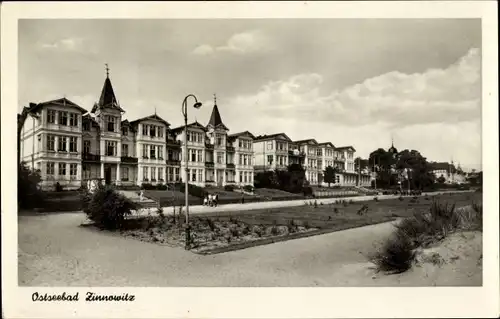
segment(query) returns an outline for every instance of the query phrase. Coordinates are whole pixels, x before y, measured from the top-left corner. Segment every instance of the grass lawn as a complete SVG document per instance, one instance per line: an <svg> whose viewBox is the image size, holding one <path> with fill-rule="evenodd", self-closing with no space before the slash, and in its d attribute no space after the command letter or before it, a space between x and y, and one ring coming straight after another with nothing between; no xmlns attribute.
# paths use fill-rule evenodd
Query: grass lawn
<svg viewBox="0 0 500 319"><path fill-rule="evenodd" d="M393 220L399 217L411 216L415 212L429 209L433 200L454 204L458 207L468 205L473 202L481 202L482 193L469 193L467 194L460 194L429 196L427 201L425 196L418 197L416 201L410 197L406 197L401 201L398 199L375 201L369 201L338 204L318 205L316 208L315 205L258 210L231 212L223 212L204 215L204 217L213 217L223 220L236 219L239 221L252 225L288 225L292 219L300 224L307 224L311 227L322 229L330 229L333 231L351 228ZM367 208L366 211L360 211L363 207ZM315 201L308 200L309 204Z"/></svg>
<svg viewBox="0 0 500 319"><path fill-rule="evenodd" d="M157 201L160 200L160 205L164 207L167 206L171 206L175 203L176 206L183 205L185 204L185 194L179 191L165 190L145 190L143 194L147 197ZM191 195L188 196L190 205L202 205L202 199Z"/></svg>
<svg viewBox="0 0 500 319"><path fill-rule="evenodd" d="M285 200L302 199L304 198L303 194L299 193L299 194L290 193L282 190L277 189L263 188L256 188L254 191L255 194L269 200Z"/></svg>

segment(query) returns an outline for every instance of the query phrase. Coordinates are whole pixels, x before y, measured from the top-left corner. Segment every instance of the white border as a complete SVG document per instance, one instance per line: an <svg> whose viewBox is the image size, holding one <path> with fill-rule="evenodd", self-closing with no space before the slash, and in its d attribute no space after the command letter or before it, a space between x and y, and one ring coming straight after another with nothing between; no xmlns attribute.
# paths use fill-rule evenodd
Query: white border
<svg viewBox="0 0 500 319"><path fill-rule="evenodd" d="M2 277L3 313L8 318L57 318L80 317L133 318L173 318L180 317L199 318L243 318L382 317L490 317L499 315L499 246L498 227L499 223L498 186L498 26L496 1L401 2L350 2L174 2L166 3L113 2L3 3L1 7L1 83L2 121L1 125L2 203ZM115 288L99 288L92 291L122 292L135 293L137 301L130 303L107 303L87 304L83 301L76 303L33 303L30 296L34 291L53 292L86 292L85 288L17 288L17 211L15 183L16 177L16 149L17 75L17 20L21 18L280 18L482 18L483 90L483 154L485 222L484 231L484 261L483 287L479 288Z"/></svg>

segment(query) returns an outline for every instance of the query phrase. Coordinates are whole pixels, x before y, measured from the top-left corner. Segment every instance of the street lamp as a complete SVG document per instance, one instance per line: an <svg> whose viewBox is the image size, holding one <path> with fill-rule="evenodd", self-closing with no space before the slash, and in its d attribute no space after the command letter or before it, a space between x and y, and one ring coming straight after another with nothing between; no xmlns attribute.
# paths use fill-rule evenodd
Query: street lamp
<svg viewBox="0 0 500 319"><path fill-rule="evenodd" d="M188 94L184 99L182 105L182 112L184 116L185 127L184 128L184 151L185 173L185 196L186 218L186 226L185 231L186 237L185 248L190 250L191 235L190 237L189 214L189 203L188 182L189 172L188 163L188 159L187 136L187 121L188 117L187 112L187 101L189 97L194 98L195 102L193 105L194 108L199 109L202 105L193 94Z"/></svg>

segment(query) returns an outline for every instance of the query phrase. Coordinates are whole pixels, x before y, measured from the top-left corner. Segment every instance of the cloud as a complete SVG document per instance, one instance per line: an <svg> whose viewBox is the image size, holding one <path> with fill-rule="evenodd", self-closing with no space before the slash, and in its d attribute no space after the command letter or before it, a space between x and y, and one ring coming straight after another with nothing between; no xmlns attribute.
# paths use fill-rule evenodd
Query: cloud
<svg viewBox="0 0 500 319"><path fill-rule="evenodd" d="M395 71L365 80L360 83L323 95L319 92L323 84L323 77L316 73L295 75L286 80L269 82L253 95L239 96L232 103L260 109L268 115L294 118L298 116L311 122L328 122L359 125L380 122L398 126L426 123L460 122L478 118L480 114L480 54L478 49L470 49L466 55L445 69L431 69L422 73L406 74Z"/></svg>
<svg viewBox="0 0 500 319"><path fill-rule="evenodd" d="M260 52L271 49L271 43L267 36L262 32L258 30L249 31L235 34L228 39L224 45L218 46L212 46L207 44L203 44L195 48L191 53L198 55L211 55L220 52L224 52L238 54L245 54L249 53Z"/></svg>
<svg viewBox="0 0 500 319"><path fill-rule="evenodd" d="M77 51L83 48L83 39L79 38L64 38L66 39L61 39L53 42L47 43L40 43L39 46L41 49L50 50L56 50L73 51Z"/></svg>
<svg viewBox="0 0 500 319"><path fill-rule="evenodd" d="M451 65L442 69L430 69L421 73L407 74L396 71L389 72L363 81L345 88L324 93L326 84L322 75L316 73L295 75L285 80L273 81L266 84L253 94L237 96L227 104L237 106L240 114L234 115L244 119L256 114L263 114L250 130L256 130L255 134L272 133L278 131L284 131L291 135L293 139L312 138L322 141L330 141L336 144L354 145L361 156L365 156L376 147L390 146L390 137L393 133L399 148L412 148L420 150L429 158L437 160L448 160L452 157L462 159L462 163L477 167L481 161L481 87L480 83L481 75L480 50L471 48L467 54ZM248 125L244 120L236 122L242 126Z"/></svg>

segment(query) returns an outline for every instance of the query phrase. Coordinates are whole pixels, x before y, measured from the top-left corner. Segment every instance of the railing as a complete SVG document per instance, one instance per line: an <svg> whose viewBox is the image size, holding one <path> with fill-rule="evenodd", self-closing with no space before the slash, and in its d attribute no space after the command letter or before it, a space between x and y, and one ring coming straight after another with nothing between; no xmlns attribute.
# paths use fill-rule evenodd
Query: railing
<svg viewBox="0 0 500 319"><path fill-rule="evenodd" d="M176 148L181 146L181 141L177 141L167 140L166 145L168 147L176 147Z"/></svg>
<svg viewBox="0 0 500 319"><path fill-rule="evenodd" d="M209 149L213 149L214 147L214 145L212 144L206 143L205 146L205 148Z"/></svg>
<svg viewBox="0 0 500 319"><path fill-rule="evenodd" d="M214 162L207 161L206 163L205 161L205 167L209 168L213 168L214 166Z"/></svg>
<svg viewBox="0 0 500 319"><path fill-rule="evenodd" d="M89 153L83 153L82 156L82 160L88 162L100 162L101 158L100 155L93 154Z"/></svg>
<svg viewBox="0 0 500 319"><path fill-rule="evenodd" d="M228 163L227 162L226 167L230 169L234 169L235 168L235 164L233 163Z"/></svg>
<svg viewBox="0 0 500 319"><path fill-rule="evenodd" d="M166 161L167 166L168 165L180 165L180 160L168 159Z"/></svg>
<svg viewBox="0 0 500 319"><path fill-rule="evenodd" d="M226 150L230 152L234 152L235 151L235 147L233 146L226 146Z"/></svg>
<svg viewBox="0 0 500 319"><path fill-rule="evenodd" d="M124 163L138 163L138 158L129 156L122 156L121 158L121 162Z"/></svg>
<svg viewBox="0 0 500 319"><path fill-rule="evenodd" d="M297 154L295 154L293 150L289 150L288 152L289 156L291 156L304 157L305 155L306 154L302 151L301 151Z"/></svg>

